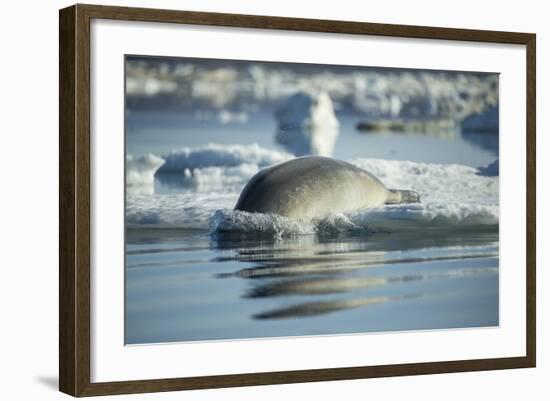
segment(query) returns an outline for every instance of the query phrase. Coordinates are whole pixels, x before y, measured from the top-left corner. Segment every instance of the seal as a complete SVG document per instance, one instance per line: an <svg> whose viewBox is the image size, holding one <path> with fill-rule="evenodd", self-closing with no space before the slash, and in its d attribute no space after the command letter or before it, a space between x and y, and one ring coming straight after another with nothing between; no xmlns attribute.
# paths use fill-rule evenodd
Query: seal
<svg viewBox="0 0 550 401"><path fill-rule="evenodd" d="M351 212L366 208L380 206L384 204L419 203L421 198L416 191L387 189L381 181L372 174L349 163L328 157L314 156L304 156L274 165L260 171L252 177L242 191L234 210L256 213L271 213L294 218L321 218L331 214Z"/></svg>

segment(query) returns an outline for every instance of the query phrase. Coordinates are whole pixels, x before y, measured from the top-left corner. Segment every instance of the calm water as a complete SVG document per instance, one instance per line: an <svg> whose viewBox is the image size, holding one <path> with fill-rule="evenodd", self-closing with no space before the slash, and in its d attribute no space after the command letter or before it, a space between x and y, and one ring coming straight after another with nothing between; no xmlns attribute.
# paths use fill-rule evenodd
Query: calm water
<svg viewBox="0 0 550 401"><path fill-rule="evenodd" d="M309 335L486 326L498 325L498 237L496 233L455 233L451 235L432 233L400 235L382 234L356 238L323 238L309 237L291 240L267 241L247 241L226 239L212 240L205 231L130 230L128 239L126 276L127 280L126 343L135 343Z"/></svg>
<svg viewBox="0 0 550 401"><path fill-rule="evenodd" d="M286 238L245 237L218 234L212 235L207 227L197 229L129 225L127 230L126 273L126 344L372 332L377 331L435 329L493 326L499 322L498 226L433 229L424 227L402 232L376 233L335 233L330 230L321 235L299 235ZM493 136L460 135L441 137L409 134L393 135L362 134L353 129L358 120L352 116L340 116L341 130L334 156L342 159L365 158L465 165L475 167L490 163L497 158L498 140ZM214 120L200 121L186 115L142 112L128 115L127 153L137 155L148 153L163 154L182 146L195 147L209 143L232 144L249 144L253 142L270 149L277 149L273 139L275 123L269 113L257 113L245 124L222 124ZM231 208L242 184L236 183L233 188L221 187L215 190L229 199L222 207ZM180 193L208 196L215 199L217 195L200 188L181 188ZM151 199L162 199L163 194L150 194Z"/></svg>

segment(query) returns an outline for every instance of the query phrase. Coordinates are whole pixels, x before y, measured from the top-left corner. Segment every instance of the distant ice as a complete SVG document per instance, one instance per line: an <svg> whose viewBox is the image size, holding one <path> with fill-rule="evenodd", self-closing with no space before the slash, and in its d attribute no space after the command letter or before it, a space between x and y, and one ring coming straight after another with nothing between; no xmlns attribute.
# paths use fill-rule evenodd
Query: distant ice
<svg viewBox="0 0 550 401"><path fill-rule="evenodd" d="M180 148L162 156L158 156L150 154L142 156L127 155L126 166L127 187L134 193L144 192L151 193L155 180L168 186L187 187L203 190L215 190L219 189L232 190L238 190L244 183L261 169L267 166L290 159L292 155L281 151L265 149L256 144L244 145L229 145L209 144L204 146L193 148Z"/></svg>
<svg viewBox="0 0 550 401"><path fill-rule="evenodd" d="M194 188L201 191L222 189L231 190L232 188L239 187L260 170L259 164L244 163L231 167L219 167L217 166L201 168L186 168L182 174L160 174L156 177L160 182L170 186L179 185Z"/></svg>
<svg viewBox="0 0 550 401"><path fill-rule="evenodd" d="M264 167L293 157L287 153L263 148L256 144L246 145L231 145L209 144L204 146L193 148L181 148L163 156L165 163L161 166L157 172L158 174L173 173L182 173L187 169L197 169L209 167L234 167L243 164L255 164L260 167Z"/></svg>
<svg viewBox="0 0 550 401"><path fill-rule="evenodd" d="M177 83L169 80L160 79L153 77L149 77L142 79L130 79L132 78L126 80L126 93L129 95L137 94L141 94L147 96L153 96L164 93L171 93L176 91L178 86Z"/></svg>
<svg viewBox="0 0 550 401"><path fill-rule="evenodd" d="M249 119L249 115L245 111L235 112L225 109L221 109L218 114L218 119L223 125L227 124L236 123L243 124L247 123Z"/></svg>
<svg viewBox="0 0 550 401"><path fill-rule="evenodd" d="M310 155L331 156L338 136L339 124L335 114L331 99L326 92L302 91L289 97L276 113L278 126L275 140L287 150L297 156Z"/></svg>
<svg viewBox="0 0 550 401"><path fill-rule="evenodd" d="M126 185L131 186L143 186L152 185L154 180L154 175L160 166L164 164L165 160L161 157L151 154L150 154L140 156L126 155Z"/></svg>
<svg viewBox="0 0 550 401"><path fill-rule="evenodd" d="M337 108L360 113L367 118L394 118L417 119L436 117L451 118L461 122L469 116L481 115L498 107L499 85L498 74L443 71L408 70L316 65L305 66L297 64L224 61L209 63L183 60L177 63L168 63L157 60L128 60L126 67L126 85L129 108L141 108L160 107L164 110L171 107L180 110L195 110L203 108L213 110L245 110L251 105L277 105L296 93L297 88L310 92L325 91ZM467 121L466 126L488 122L483 120ZM235 117L224 113L223 120L227 122L227 117L236 122ZM212 113L213 119L218 114Z"/></svg>

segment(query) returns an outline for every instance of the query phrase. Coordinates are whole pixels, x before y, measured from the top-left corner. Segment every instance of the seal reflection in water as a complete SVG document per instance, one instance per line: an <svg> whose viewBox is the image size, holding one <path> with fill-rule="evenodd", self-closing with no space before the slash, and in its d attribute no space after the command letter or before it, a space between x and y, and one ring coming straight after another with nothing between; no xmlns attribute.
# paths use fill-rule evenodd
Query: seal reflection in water
<svg viewBox="0 0 550 401"><path fill-rule="evenodd" d="M380 206L386 204L415 203L420 202L419 194L409 190L388 189L372 174L349 163L328 157L306 156L293 159L262 170L252 177L241 193L234 210L261 213L272 213L294 218L321 218L330 214L350 212L366 208Z"/></svg>

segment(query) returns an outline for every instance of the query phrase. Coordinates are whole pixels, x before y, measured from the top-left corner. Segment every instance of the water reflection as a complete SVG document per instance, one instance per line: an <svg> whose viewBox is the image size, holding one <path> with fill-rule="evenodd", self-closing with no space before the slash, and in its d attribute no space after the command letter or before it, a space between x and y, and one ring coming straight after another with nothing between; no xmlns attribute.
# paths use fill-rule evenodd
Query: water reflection
<svg viewBox="0 0 550 401"><path fill-rule="evenodd" d="M249 285L241 296L246 299L282 299L286 305L257 312L251 316L255 319L278 319L315 316L350 309L430 295L421 282L425 281L493 275L498 273L498 268L484 262L498 257L498 243L495 233L464 233L457 232L444 234L428 233L374 234L367 238L321 238L313 236L267 241L238 240L234 238L218 238L212 242L212 247L229 252L212 260L217 263L239 262L247 266L242 268L218 274L219 279L238 278L247 280Z"/></svg>
<svg viewBox="0 0 550 401"><path fill-rule="evenodd" d="M302 317L307 317L319 315L350 309L389 302L393 299L389 297L374 297L370 298L345 300L328 301L320 302L309 302L285 308L277 309L257 314L253 316L256 319L278 319Z"/></svg>

